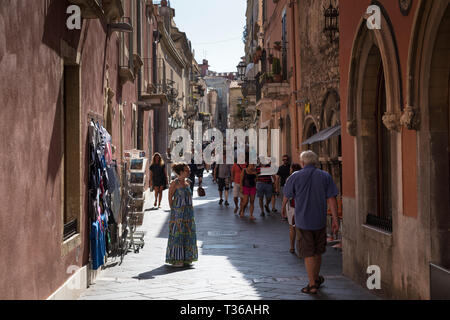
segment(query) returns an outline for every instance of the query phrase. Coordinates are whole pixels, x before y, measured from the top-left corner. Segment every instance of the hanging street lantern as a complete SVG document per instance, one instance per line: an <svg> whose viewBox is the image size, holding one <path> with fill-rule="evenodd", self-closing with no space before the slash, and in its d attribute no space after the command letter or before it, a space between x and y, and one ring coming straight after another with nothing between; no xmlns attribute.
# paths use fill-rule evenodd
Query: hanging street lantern
<svg viewBox="0 0 450 320"><path fill-rule="evenodd" d="M328 8L326 10L324 7L325 13L324 11L325 21L325 27L323 32L329 37L331 43L333 43L335 39L335 34L339 32L338 21L339 16L339 12L338 8L334 7L332 4L332 0L330 0L330 4Z"/></svg>
<svg viewBox="0 0 450 320"><path fill-rule="evenodd" d="M244 81L245 73L246 69L246 65L244 61L242 61L238 64L237 68L237 72L238 78L240 81Z"/></svg>

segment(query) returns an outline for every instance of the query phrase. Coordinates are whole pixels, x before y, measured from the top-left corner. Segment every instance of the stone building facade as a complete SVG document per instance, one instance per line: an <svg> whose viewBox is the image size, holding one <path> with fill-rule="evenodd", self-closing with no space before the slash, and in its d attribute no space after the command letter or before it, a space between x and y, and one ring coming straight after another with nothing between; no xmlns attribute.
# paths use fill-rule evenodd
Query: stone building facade
<svg viewBox="0 0 450 320"><path fill-rule="evenodd" d="M299 2L298 30L297 35L300 45L299 60L300 78L299 99L296 104L303 116L302 131L302 142L322 131L332 127L340 125L340 109L339 86L340 79L339 66L339 38L338 34L331 38L324 31L325 22L324 9L331 3L327 0L308 0ZM341 191L341 178L342 162L340 142L340 136L336 136L326 140L302 146L302 150L313 149L319 156L322 169L327 171L332 175L337 186ZM339 1L333 1L335 7L339 5Z"/></svg>
<svg viewBox="0 0 450 320"><path fill-rule="evenodd" d="M450 141L449 106L450 53L448 42L450 31L450 1L396 1L382 0L376 2L380 18L381 28L369 28L367 10L373 1L340 0L340 19L346 23L340 25L340 72L341 122L347 126L342 132L343 164L343 272L365 286L368 265L379 266L381 274L381 289L375 291L389 298L412 299L449 298L450 256L450 173L448 149ZM441 275L441 281L434 281L436 272Z"/></svg>
<svg viewBox="0 0 450 320"><path fill-rule="evenodd" d="M217 94L217 104L214 123L216 125L215 129L216 128L224 134L226 129L227 129L229 108L229 86L231 81L224 77L220 76L205 76L204 79L208 87L209 87L215 90Z"/></svg>
<svg viewBox="0 0 450 320"><path fill-rule="evenodd" d="M0 24L3 31L0 36L0 99L3 103L0 130L7 142L0 154L2 175L0 198L2 203L0 233L2 246L0 250L0 299L75 298L79 290L69 290L68 279L85 287L95 275L89 268L89 197L87 193L89 180L88 127L90 119L101 122L112 136L113 158L121 165L124 151L138 147L138 136L141 131L140 147L149 155L152 151L153 111L143 109L143 103L138 95L139 85L144 80L141 61L143 56L152 57L146 45L137 46L139 38L152 42L154 16L146 1L104 1L102 6L81 6L81 30L69 30L65 22L69 16L65 11L73 3L83 3L87 1L33 1L20 0L3 2L0 11ZM123 17L131 17L127 21L133 28L132 34L110 29L109 23L123 21ZM64 229L69 220L76 221L75 234L66 239Z"/></svg>

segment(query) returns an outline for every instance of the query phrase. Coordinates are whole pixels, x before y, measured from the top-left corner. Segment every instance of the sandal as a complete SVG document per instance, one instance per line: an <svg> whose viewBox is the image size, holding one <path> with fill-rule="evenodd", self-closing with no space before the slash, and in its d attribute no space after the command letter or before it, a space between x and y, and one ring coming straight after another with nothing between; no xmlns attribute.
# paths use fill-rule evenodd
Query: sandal
<svg viewBox="0 0 450 320"><path fill-rule="evenodd" d="M304 287L301 291L302 293L309 294L316 294L318 293L317 289L318 289L316 285L310 286L308 283L307 287ZM315 291L311 291L313 290L315 289Z"/></svg>
<svg viewBox="0 0 450 320"><path fill-rule="evenodd" d="M251 221L255 221L257 219L253 216L250 216L249 220Z"/></svg>
<svg viewBox="0 0 450 320"><path fill-rule="evenodd" d="M319 275L317 280L315 281L315 285L317 288L321 288L319 287L324 283L324 279L325 280L323 276Z"/></svg>

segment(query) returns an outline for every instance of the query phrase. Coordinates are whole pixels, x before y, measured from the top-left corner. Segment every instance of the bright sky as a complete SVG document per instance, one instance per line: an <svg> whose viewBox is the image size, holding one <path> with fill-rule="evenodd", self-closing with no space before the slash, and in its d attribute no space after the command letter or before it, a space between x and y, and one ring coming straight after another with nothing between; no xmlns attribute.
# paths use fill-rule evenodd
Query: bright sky
<svg viewBox="0 0 450 320"><path fill-rule="evenodd" d="M197 62L201 64L205 57L209 62L210 70L218 72L237 72L236 67L240 61L240 57L244 56L244 44L242 40L242 36L245 24L246 0L170 0L171 7L175 9L175 22L180 31L185 32L192 44Z"/></svg>

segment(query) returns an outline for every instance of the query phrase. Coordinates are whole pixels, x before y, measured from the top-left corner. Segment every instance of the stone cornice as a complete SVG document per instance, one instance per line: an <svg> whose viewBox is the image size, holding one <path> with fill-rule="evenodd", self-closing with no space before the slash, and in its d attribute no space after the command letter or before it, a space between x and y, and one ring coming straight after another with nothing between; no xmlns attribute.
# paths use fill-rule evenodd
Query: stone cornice
<svg viewBox="0 0 450 320"><path fill-rule="evenodd" d="M172 39L168 33L162 21L158 21L158 27L160 34L161 32L162 37L161 39L168 51L168 52L174 59L179 65L181 68L185 68L186 66L185 62L183 58L178 51Z"/></svg>

